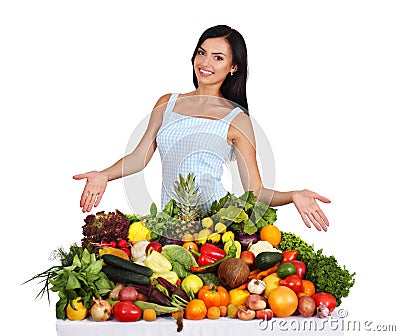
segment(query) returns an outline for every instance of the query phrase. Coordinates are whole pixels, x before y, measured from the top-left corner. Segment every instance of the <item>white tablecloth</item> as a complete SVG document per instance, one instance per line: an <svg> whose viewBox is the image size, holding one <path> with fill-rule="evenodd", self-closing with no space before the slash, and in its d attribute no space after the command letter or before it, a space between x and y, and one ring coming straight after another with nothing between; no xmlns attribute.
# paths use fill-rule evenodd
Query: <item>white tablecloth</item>
<svg viewBox="0 0 400 336"><path fill-rule="evenodd" d="M132 336L136 335L145 336L169 336L172 334L186 336L220 336L275 335L285 335L285 336L302 334L313 335L333 335L337 336L345 335L341 327L340 329L340 322L335 313L331 316L325 319L315 318L317 317L307 318L299 316L293 316L286 318L274 318L269 321L256 320L244 321L227 317L214 320L205 319L197 321L183 319L183 330L178 333L176 321L171 317L158 317L155 321L149 322L142 320L135 322L119 322L113 319L105 322L98 322L88 319L82 321L56 320L57 336Z"/></svg>

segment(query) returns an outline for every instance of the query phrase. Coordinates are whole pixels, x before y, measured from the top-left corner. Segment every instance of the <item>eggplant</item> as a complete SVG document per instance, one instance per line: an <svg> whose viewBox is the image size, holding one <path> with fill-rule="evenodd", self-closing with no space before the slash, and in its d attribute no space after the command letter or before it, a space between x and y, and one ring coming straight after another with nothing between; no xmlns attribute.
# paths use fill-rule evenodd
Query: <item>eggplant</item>
<svg viewBox="0 0 400 336"><path fill-rule="evenodd" d="M157 280L161 286L162 285L165 289L166 288L172 297L173 295L178 296L182 299L187 301L191 301L190 300L186 293L179 287L174 285L167 280L161 277L158 277Z"/></svg>
<svg viewBox="0 0 400 336"><path fill-rule="evenodd" d="M239 241L241 245L244 250L247 250L250 244L254 244L258 242L259 240L259 238L257 234L256 233L252 234L247 234L242 231L239 231L237 236L237 240Z"/></svg>
<svg viewBox="0 0 400 336"><path fill-rule="evenodd" d="M164 236L159 239L160 244L164 246L167 245L177 245L181 246L183 245L183 241L178 239L169 237L164 237Z"/></svg>
<svg viewBox="0 0 400 336"><path fill-rule="evenodd" d="M148 301L154 303L159 304L165 306L171 307L172 305L169 298L156 288L150 285L151 286L146 286L133 284L133 287L135 287L139 293L146 295L148 297Z"/></svg>

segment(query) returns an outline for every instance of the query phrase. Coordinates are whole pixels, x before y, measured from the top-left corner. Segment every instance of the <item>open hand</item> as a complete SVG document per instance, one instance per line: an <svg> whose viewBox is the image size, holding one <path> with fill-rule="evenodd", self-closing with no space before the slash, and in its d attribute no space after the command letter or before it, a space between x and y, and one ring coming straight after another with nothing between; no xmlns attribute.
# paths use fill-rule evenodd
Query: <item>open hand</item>
<svg viewBox="0 0 400 336"><path fill-rule="evenodd" d="M100 202L106 188L108 180L108 176L103 173L95 171L91 171L86 173L73 176L75 180L87 179L85 187L80 200L80 207L82 208L82 212L90 212L93 206L97 207Z"/></svg>
<svg viewBox="0 0 400 336"><path fill-rule="evenodd" d="M325 197L321 196L316 193L309 190L303 190L294 193L293 198L293 202L307 227L311 228L311 222L319 232L322 228L322 230L327 231L327 227L329 226L329 222L327 218L316 202L318 200L324 203L330 203L331 201Z"/></svg>

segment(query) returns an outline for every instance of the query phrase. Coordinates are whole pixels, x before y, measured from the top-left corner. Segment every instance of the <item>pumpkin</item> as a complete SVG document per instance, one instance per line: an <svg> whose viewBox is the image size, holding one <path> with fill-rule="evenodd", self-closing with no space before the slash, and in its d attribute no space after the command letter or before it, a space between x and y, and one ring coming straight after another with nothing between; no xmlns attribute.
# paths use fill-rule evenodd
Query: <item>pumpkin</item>
<svg viewBox="0 0 400 336"><path fill-rule="evenodd" d="M236 288L245 283L248 279L250 272L249 267L245 261L239 258L229 258L221 263L218 269L218 277L222 284L226 287L231 289Z"/></svg>

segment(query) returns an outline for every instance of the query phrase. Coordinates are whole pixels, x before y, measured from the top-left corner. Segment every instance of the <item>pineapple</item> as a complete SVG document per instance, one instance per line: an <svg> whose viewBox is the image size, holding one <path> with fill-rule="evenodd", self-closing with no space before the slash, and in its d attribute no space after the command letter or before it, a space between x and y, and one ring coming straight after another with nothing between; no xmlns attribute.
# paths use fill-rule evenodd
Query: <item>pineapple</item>
<svg viewBox="0 0 400 336"><path fill-rule="evenodd" d="M201 199L198 192L198 188L195 184L195 176L193 173L189 173L185 179L180 173L178 182L177 180L174 185L174 196L178 209L179 222L170 229L170 234L177 238L181 239L186 234L192 234L199 231L201 228L201 223L199 219L202 214L200 206Z"/></svg>

